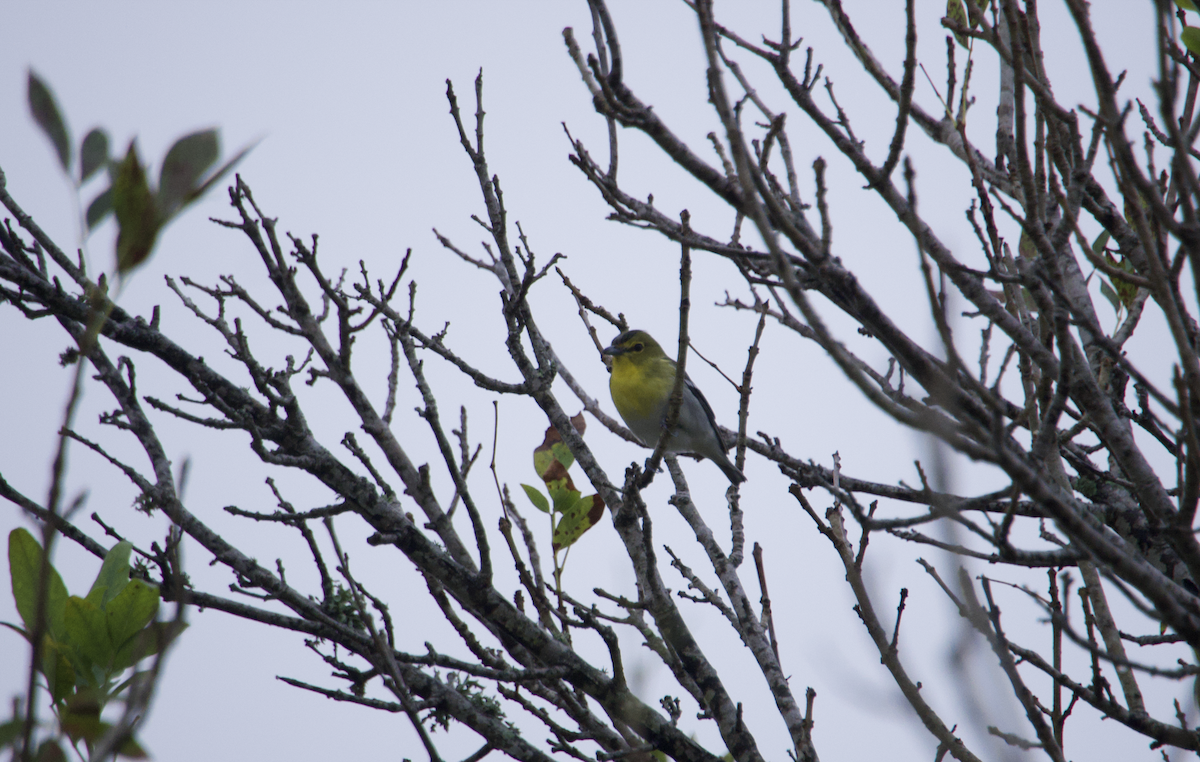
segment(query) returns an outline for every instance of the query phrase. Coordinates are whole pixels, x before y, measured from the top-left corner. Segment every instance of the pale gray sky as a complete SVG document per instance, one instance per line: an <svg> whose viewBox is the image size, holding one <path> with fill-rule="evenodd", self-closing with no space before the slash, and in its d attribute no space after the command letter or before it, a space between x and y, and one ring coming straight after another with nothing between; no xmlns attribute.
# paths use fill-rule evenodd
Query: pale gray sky
<svg viewBox="0 0 1200 762"><path fill-rule="evenodd" d="M144 159L156 165L173 139L198 128L219 126L226 154L263 139L239 167L264 211L297 236L318 235L327 273L365 261L375 277L389 277L407 248L413 248L419 321L433 330L450 320L449 343L496 375L512 379L497 326L497 284L440 249L430 229L435 227L473 254L484 234L468 217L483 212L479 191L448 114L444 80L452 79L465 113L474 112L472 78L483 68L488 159L503 184L511 220L521 222L538 256L568 255L562 269L594 299L663 339L677 330L678 248L651 235L604 221L608 208L569 161L563 122L599 157L606 156L607 134L563 46L562 29L572 25L585 48L591 32L586 2L531 3L8 3L0 52L0 160L11 194L67 249L79 244L73 194L25 107L25 71L31 66L53 87L77 142L94 125L107 127L119 152L135 134ZM277 674L331 686L327 669L298 638L211 612L191 612L192 627L171 655L160 695L141 738L159 760L423 757L407 720L302 693L273 679ZM931 759L935 743L917 726L868 647L831 550L795 505L775 469L751 458L743 491L748 539L765 545L785 666L798 693L817 688L816 745L826 759ZM792 453L829 465L835 450L850 474L918 483L913 461L928 456L926 444L892 426L844 382L817 347L769 326L756 378L751 427L780 437ZM175 462L192 457L188 505L266 566L283 557L293 585L307 579L299 540L233 519L221 507L274 508L263 478L273 473L297 505L319 505L329 496L309 481L267 470L241 450L245 438L200 431L157 417ZM29 323L1 306L3 355L26 359L0 367L0 472L25 494L42 498L70 374L55 363L67 340L55 323ZM830 159L835 252L859 272L871 293L919 335L935 336L916 281L914 245L813 128L790 120L803 187L812 189L811 163L820 154ZM718 122L708 109L697 27L682 2L613 2L630 86L699 151ZM244 239L206 220L231 216L224 192L214 192L164 232L154 259L132 279L120 303L134 314L162 305L164 325L213 363L232 370L213 336L179 307L162 276L185 274L205 284L228 272L250 287L264 285L256 257ZM913 671L953 723L959 695L937 688L958 625L905 546L878 542L870 569L881 610L892 610L900 586L910 588L905 644ZM426 639L453 653L456 643L424 601L424 587L403 557L360 543L364 531L347 518L339 525L360 577L393 602L402 647L419 650ZM794 28L811 45L873 155L884 155L895 112L861 76L817 4L797 3ZM692 292L692 337L697 347L731 374L739 372L755 323L711 306L725 295L746 296L732 265L701 255ZM697 228L727 238L732 216L654 151L645 137L623 132L622 182L672 214L687 207ZM950 245L967 252L974 244L962 215L971 195L965 172L910 129L923 207ZM768 758L782 758L788 741L757 672L719 617L693 606L698 635L746 678L732 689ZM70 490L91 490L87 507L144 545L163 535L164 519L131 512L132 488L77 446L71 450ZM604 369L583 333L568 292L549 278L532 295L539 319L565 361L609 410ZM632 591L623 553L607 519L572 552L566 583L586 598L592 587ZM535 480L528 457L546 424L531 402L501 400L499 473L511 485ZM1096 7L1115 69L1130 68L1129 88L1146 91L1152 62L1150 30L1141 13L1132 27L1120 10ZM1089 102L1077 40L1061 8L1045 3L1049 61L1063 103ZM444 417L467 404L473 438L491 443L492 402L445 365L429 360ZM894 72L902 60L903 14L899 4L847 3L858 27ZM749 38L777 35L777 2L719 3L717 13ZM653 489L657 536L699 568L704 564L659 482ZM723 530L723 477L710 463L684 463L714 529ZM1090 722L1092 744L1108 758L1147 759L1145 744L1111 723ZM95 418L112 404L99 388L90 388L78 420L83 433L102 438L140 467L137 453ZM20 691L27 664L17 635L0 629L0 699ZM735 424L736 394L715 372L691 360L688 369L727 426ZM591 423L588 437L613 475L645 454ZM99 563L63 541L56 560L72 592L89 585ZM195 583L218 593L232 580L194 546L184 560ZM985 144L996 75L990 59L975 70L981 143ZM313 408L314 426L334 444L348 425L344 403ZM842 339L882 367L885 355L824 304L826 317ZM360 377L383 399L387 356L360 345ZM179 384L137 356L141 393L171 398ZM939 89L945 85L944 34L922 37L921 57ZM109 269L114 232L110 222L86 242L93 269ZM955 477L964 492L984 491L999 482L985 469L962 463ZM418 444L424 436L410 384L396 426ZM662 667L645 659L643 697L653 704L671 685ZM438 738L447 757L464 756L479 745L467 731ZM718 749L714 731L685 712L687 727ZM260 335L260 350L277 362L291 350ZM916 95L928 111L938 110L930 85L922 79ZM0 532L28 523L3 505ZM0 620L16 620L9 592L0 591ZM478 495L490 495L490 474L476 470ZM936 21L945 4L921 3L921 13ZM1171 696L1155 696L1157 714L1166 714ZM780 111L788 108L773 87L764 89ZM1148 339L1131 351L1153 352L1153 329ZM996 706L996 721L1012 716L1010 707Z"/></svg>

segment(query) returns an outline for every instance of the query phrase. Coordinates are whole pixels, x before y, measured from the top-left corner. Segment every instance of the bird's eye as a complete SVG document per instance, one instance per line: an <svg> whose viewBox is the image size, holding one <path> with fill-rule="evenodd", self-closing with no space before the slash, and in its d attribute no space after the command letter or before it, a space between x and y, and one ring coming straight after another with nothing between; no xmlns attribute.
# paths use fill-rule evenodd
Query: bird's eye
<svg viewBox="0 0 1200 762"><path fill-rule="evenodd" d="M644 348L644 344L640 343L633 344L632 350L636 352L641 352Z"/></svg>

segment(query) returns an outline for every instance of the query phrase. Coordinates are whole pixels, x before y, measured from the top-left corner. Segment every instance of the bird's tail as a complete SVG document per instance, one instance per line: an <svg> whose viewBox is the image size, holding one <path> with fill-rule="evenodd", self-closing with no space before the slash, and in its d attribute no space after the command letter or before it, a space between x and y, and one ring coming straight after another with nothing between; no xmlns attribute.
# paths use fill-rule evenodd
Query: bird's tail
<svg viewBox="0 0 1200 762"><path fill-rule="evenodd" d="M746 481L746 477L729 459L724 453L720 453L720 458L712 458L713 462L721 469L733 485L738 485Z"/></svg>

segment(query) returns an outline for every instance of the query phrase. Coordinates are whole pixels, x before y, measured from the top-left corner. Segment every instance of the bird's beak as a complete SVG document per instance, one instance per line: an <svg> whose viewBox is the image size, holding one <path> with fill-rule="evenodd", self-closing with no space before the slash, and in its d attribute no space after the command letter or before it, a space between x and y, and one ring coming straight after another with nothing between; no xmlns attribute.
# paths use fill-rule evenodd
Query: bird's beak
<svg viewBox="0 0 1200 762"><path fill-rule="evenodd" d="M615 357L628 351L625 348L613 345L606 348L600 353L603 355Z"/></svg>

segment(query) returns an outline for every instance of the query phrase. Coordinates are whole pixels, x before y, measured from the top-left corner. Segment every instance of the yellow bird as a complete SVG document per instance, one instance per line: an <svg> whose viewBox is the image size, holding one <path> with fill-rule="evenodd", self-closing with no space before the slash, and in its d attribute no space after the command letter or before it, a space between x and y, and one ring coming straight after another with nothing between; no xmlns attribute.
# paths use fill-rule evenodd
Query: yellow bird
<svg viewBox="0 0 1200 762"><path fill-rule="evenodd" d="M602 353L613 358L610 385L612 399L625 423L644 445L651 448L655 447L663 430L675 381L677 365L650 335L641 330L632 330L619 334ZM712 460L735 486L747 479L725 454L712 410L700 391L685 374L682 400L676 425L667 443L666 451L694 453Z"/></svg>

